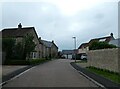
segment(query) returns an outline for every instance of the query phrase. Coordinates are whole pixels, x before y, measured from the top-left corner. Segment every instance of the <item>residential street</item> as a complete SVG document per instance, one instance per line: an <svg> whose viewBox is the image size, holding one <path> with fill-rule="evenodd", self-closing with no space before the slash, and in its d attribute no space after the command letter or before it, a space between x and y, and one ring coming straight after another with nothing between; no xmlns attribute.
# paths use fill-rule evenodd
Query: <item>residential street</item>
<svg viewBox="0 0 120 89"><path fill-rule="evenodd" d="M71 60L72 61L74 60L61 59L57 59L59 60L54 60L40 65L36 66L22 75L15 79L10 81L2 87L97 87L97 85L96 85L78 73L70 64Z"/></svg>

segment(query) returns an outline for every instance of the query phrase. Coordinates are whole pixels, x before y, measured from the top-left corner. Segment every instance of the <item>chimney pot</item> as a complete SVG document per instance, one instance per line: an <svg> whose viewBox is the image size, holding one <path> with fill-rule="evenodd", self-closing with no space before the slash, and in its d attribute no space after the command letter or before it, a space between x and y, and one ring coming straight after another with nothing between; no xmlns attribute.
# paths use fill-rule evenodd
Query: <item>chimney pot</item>
<svg viewBox="0 0 120 89"><path fill-rule="evenodd" d="M54 43L54 40L52 40L52 43Z"/></svg>
<svg viewBox="0 0 120 89"><path fill-rule="evenodd" d="M22 28L21 22L20 24L19 22L18 28Z"/></svg>
<svg viewBox="0 0 120 89"><path fill-rule="evenodd" d="M113 33L109 34L112 36L110 37L113 37Z"/></svg>

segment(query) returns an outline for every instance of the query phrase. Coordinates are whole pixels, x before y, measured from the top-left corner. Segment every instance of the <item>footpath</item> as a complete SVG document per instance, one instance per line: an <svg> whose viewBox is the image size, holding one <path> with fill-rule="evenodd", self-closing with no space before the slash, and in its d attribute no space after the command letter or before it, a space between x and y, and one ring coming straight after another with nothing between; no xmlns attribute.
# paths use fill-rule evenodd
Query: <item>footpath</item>
<svg viewBox="0 0 120 89"><path fill-rule="evenodd" d="M8 65L10 66L3 65L5 66L2 66L2 71L1 75L2 79L2 83L9 80L10 79L21 73L30 68L34 66L23 65L25 66L12 65Z"/></svg>

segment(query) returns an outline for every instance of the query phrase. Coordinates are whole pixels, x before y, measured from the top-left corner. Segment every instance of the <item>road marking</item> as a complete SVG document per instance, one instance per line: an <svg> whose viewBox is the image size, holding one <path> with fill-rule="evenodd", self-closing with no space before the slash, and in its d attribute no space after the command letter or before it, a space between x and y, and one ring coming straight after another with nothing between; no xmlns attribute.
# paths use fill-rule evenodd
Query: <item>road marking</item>
<svg viewBox="0 0 120 89"><path fill-rule="evenodd" d="M7 84L8 82L13 80L19 77L25 73L36 67L35 65L34 67L32 67L26 70L19 74L8 80L4 82L0 83L0 86Z"/></svg>

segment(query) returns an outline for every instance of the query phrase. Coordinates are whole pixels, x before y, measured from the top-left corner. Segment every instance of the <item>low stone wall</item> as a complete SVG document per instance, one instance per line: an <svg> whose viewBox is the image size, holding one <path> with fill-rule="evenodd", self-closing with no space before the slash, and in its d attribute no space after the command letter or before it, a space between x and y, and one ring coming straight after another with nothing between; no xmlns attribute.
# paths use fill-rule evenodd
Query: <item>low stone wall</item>
<svg viewBox="0 0 120 89"><path fill-rule="evenodd" d="M87 52L88 58L88 64L89 66L93 66L99 68L105 69L116 72L119 72L119 66L118 66L120 62L120 53L117 51L120 49L116 48L112 48L114 49L108 49L96 50L92 50Z"/></svg>

